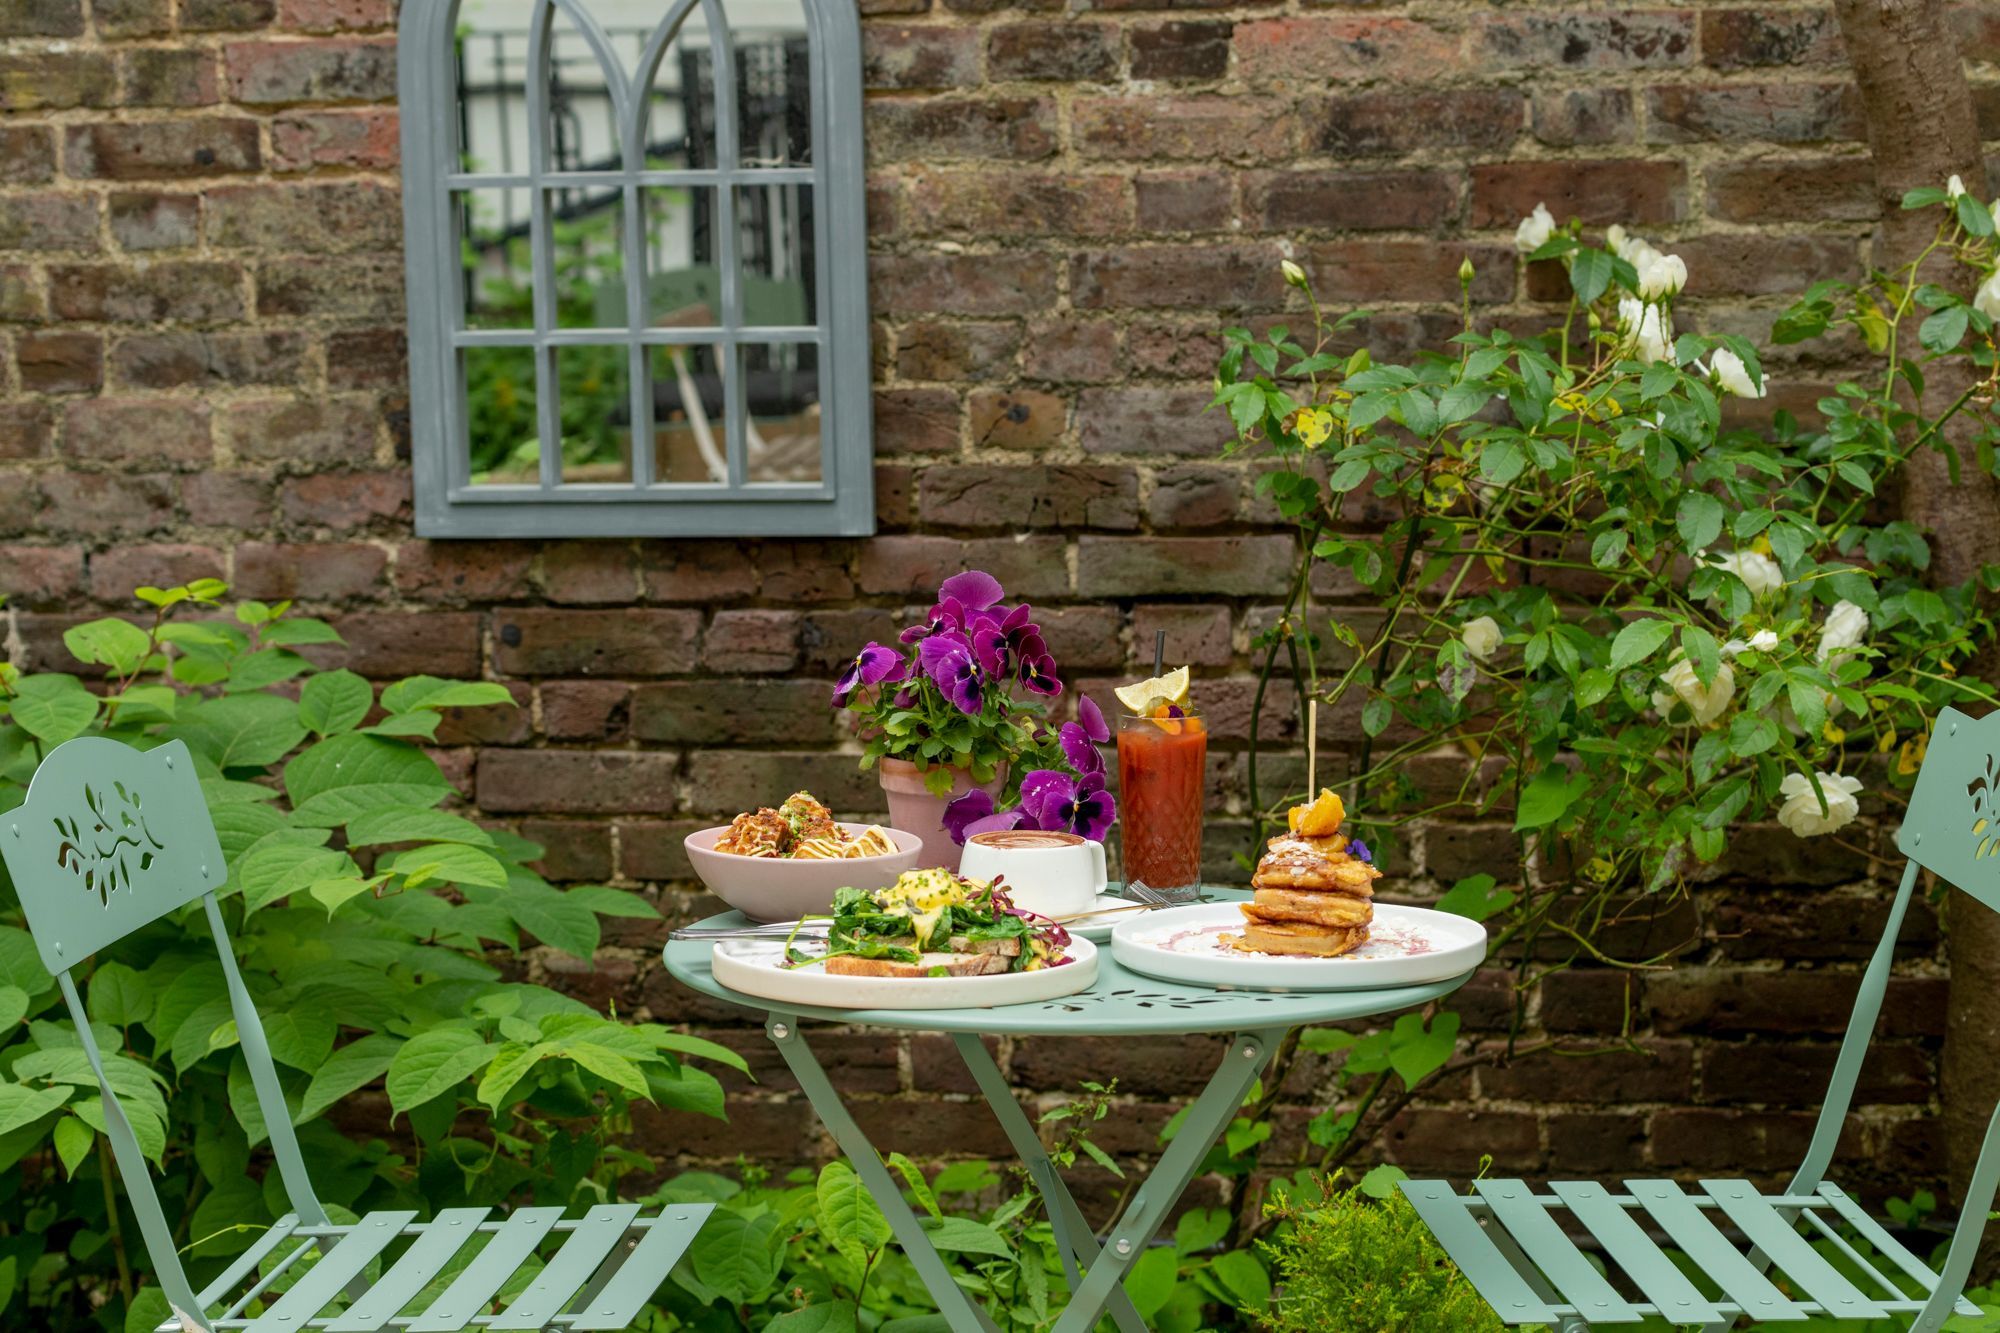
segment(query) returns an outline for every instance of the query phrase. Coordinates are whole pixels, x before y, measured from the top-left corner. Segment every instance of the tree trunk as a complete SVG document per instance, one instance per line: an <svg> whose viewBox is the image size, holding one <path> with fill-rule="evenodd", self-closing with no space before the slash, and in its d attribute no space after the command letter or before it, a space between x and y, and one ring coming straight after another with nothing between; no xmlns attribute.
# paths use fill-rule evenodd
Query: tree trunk
<svg viewBox="0 0 2000 1333"><path fill-rule="evenodd" d="M1835 0L1839 22L1864 104L1881 213L1873 266L1890 271L1911 261L1935 235L1937 210L1903 211L1899 200L1909 188L1940 187L1955 173L1981 198L1988 198L1977 127L1961 57L1940 0ZM1945 1137L1954 1195L1961 1196L2000 1090L2000 963L2000 916L1955 889L1946 903L1951 982L1943 1075ZM1929 448L1911 461L1904 483L1904 516L1926 530L1932 543L1934 578L1941 583L1965 582L1986 563L2000 562L2000 495L1993 478L1981 472L1965 444L1965 431L1947 428L1943 437L1961 456L1960 485L1952 486L1946 456ZM1943 362L1930 371L1922 406L1928 418L1943 413L1971 381L1969 366ZM1961 265L1941 264L1926 276L1968 294L1971 274ZM1993 660L1981 660L1978 674L1990 681L1996 677Z"/></svg>

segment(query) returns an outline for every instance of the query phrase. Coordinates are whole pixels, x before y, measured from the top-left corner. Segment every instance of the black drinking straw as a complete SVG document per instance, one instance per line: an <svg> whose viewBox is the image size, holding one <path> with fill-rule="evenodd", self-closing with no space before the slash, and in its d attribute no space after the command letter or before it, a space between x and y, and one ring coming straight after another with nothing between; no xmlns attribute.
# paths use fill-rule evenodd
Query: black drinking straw
<svg viewBox="0 0 2000 1333"><path fill-rule="evenodd" d="M1164 649L1166 634L1164 629L1156 630L1155 652L1154 679L1159 679L1164 673Z"/></svg>

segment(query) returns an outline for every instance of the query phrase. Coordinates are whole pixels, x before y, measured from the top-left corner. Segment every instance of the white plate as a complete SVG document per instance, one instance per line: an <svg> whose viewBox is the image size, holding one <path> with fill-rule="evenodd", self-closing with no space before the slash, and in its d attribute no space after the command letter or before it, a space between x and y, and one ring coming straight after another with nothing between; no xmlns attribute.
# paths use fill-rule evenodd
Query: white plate
<svg viewBox="0 0 2000 1333"><path fill-rule="evenodd" d="M1098 944L1104 943L1110 939L1114 928L1131 913L1114 916L1105 916L1063 927L1072 935ZM1113 909L1137 907L1141 905L1137 900L1129 899L1108 893L1098 895L1086 912L1098 912Z"/></svg>
<svg viewBox="0 0 2000 1333"><path fill-rule="evenodd" d="M1348 954L1332 958L1282 956L1241 952L1221 942L1222 935L1241 932L1245 919L1235 903L1217 903L1158 910L1115 925L1111 939L1112 956L1126 968L1155 978L1234 988L1293 991L1366 989L1421 984L1458 977L1479 964L1486 954L1487 936L1483 926L1466 918L1429 909L1376 904L1369 942Z"/></svg>
<svg viewBox="0 0 2000 1333"><path fill-rule="evenodd" d="M790 968L783 966L783 940L728 940L715 943L711 971L716 982L750 996L809 1007L863 1009L963 1009L1038 1002L1062 997L1087 989L1098 976L1097 946L1074 938L1065 951L1071 961L1055 967L980 977L898 978L829 974L817 966ZM800 943L809 950L817 945Z"/></svg>

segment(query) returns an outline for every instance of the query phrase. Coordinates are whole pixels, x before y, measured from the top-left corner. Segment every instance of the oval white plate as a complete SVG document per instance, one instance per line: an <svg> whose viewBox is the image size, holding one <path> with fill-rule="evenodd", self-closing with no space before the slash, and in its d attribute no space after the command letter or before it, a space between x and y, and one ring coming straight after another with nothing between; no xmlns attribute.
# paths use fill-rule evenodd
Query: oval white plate
<svg viewBox="0 0 2000 1333"><path fill-rule="evenodd" d="M728 940L715 943L711 971L716 982L747 995L809 1007L867 1009L961 1009L1038 1002L1070 995L1088 988L1097 977L1097 948L1091 942L1073 938L1066 950L1072 961L1050 968L980 977L900 978L828 974L818 966L791 968L784 967L782 940Z"/></svg>
<svg viewBox="0 0 2000 1333"><path fill-rule="evenodd" d="M1071 935L1099 944L1108 942L1115 927L1129 914L1109 915L1065 926ZM1138 901L1109 893L1098 895L1087 912L1098 912L1139 906Z"/></svg>
<svg viewBox="0 0 2000 1333"><path fill-rule="evenodd" d="M1129 969L1155 978L1226 987L1268 990L1348 990L1420 984L1458 977L1479 964L1486 954L1487 935L1483 926L1466 918L1429 909L1376 904L1369 942L1348 954L1332 958L1269 955L1239 951L1221 941L1222 935L1241 932L1245 919L1235 903L1216 903L1158 910L1114 926L1111 939L1112 957Z"/></svg>

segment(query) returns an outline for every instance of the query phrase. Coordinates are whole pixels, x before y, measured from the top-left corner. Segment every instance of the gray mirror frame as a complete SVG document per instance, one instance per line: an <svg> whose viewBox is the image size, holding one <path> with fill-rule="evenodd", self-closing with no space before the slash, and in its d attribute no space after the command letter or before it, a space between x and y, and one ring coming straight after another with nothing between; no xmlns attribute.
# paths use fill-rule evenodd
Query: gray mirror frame
<svg viewBox="0 0 2000 1333"><path fill-rule="evenodd" d="M459 173L454 29L460 0L403 0L398 39L413 474L416 534L425 538L867 536L875 531L860 27L856 8L843 0L803 0L812 54L812 187L815 192L815 230L823 481L815 484L746 482L743 478L741 398L727 412L730 484L710 485L646 481L636 465L633 484L557 487L554 468L545 462L540 486L467 487L455 481L465 449L464 389L458 353L465 330L452 191L483 179ZM588 35L598 30L579 0L545 0ZM733 163L700 175L726 186L752 176ZM719 0L695 0L666 7L683 12L699 2L718 30ZM639 182L640 169L627 152L622 173L629 197ZM718 79L718 102L727 94L727 79Z"/></svg>

